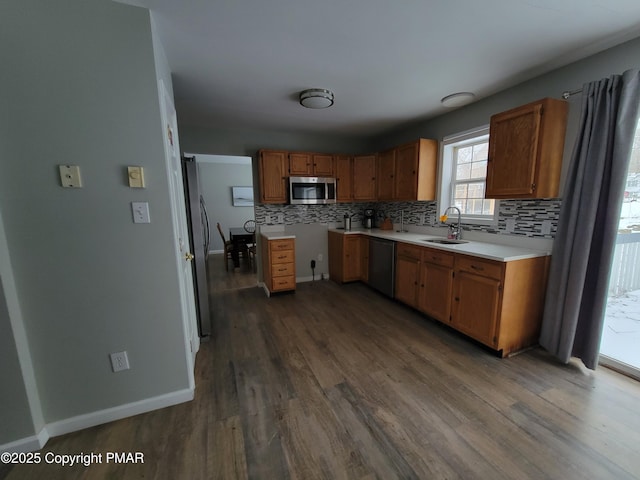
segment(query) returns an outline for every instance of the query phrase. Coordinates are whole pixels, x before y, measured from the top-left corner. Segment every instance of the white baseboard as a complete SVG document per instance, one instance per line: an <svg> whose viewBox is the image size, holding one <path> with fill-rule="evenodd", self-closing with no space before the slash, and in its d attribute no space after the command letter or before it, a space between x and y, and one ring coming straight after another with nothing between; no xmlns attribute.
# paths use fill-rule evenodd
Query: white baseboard
<svg viewBox="0 0 640 480"><path fill-rule="evenodd" d="M193 400L194 394L194 389L185 389L178 391L139 401L119 406L85 414L51 423L46 425L37 436L31 436L0 446L0 451L19 452L25 452L38 450L44 447L49 438L58 436L129 417Z"/></svg>
<svg viewBox="0 0 640 480"><path fill-rule="evenodd" d="M46 444L50 437L50 436L46 428L43 428L38 435L31 436L6 444L0 446L0 452L30 452L40 450Z"/></svg>

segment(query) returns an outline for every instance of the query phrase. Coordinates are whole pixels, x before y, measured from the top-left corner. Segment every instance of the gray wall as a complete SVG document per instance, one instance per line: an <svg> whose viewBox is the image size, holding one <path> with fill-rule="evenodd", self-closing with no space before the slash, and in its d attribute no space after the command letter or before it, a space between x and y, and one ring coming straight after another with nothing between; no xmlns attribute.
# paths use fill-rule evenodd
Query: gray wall
<svg viewBox="0 0 640 480"><path fill-rule="evenodd" d="M0 202L11 263L28 346L16 339L17 349L29 347L45 422L49 423L189 388L172 225L156 76L169 78L166 61L155 67L153 44L149 11L104 0L7 0L0 5L0 52L3 62L0 100L7 123L1 123ZM85 186L81 189L62 189L57 171L57 164L79 164ZM138 191L127 187L125 171L127 165L143 165L148 188ZM149 201L152 224L133 225L130 207L132 201ZM131 370L115 374L110 369L108 353L128 350ZM0 364L3 377L15 378L15 361Z"/></svg>
<svg viewBox="0 0 640 480"><path fill-rule="evenodd" d="M242 227L246 221L254 218L254 206L233 206L232 200L231 187L236 186L244 186L253 187L251 157L244 157L245 163L238 163L232 159L212 161L208 160L200 161L204 157L196 155L196 160L198 167L200 190L206 204L210 219L211 235L210 251L223 251L222 239L216 228L216 222L220 223L227 240L229 240L229 227Z"/></svg>

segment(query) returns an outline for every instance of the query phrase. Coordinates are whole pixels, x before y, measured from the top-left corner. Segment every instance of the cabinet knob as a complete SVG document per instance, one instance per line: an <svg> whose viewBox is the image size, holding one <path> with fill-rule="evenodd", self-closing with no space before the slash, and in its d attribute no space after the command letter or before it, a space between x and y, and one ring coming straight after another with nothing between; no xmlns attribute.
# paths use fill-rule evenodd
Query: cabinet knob
<svg viewBox="0 0 640 480"><path fill-rule="evenodd" d="M454 300L457 302L459 302L459 297L455 297Z"/></svg>

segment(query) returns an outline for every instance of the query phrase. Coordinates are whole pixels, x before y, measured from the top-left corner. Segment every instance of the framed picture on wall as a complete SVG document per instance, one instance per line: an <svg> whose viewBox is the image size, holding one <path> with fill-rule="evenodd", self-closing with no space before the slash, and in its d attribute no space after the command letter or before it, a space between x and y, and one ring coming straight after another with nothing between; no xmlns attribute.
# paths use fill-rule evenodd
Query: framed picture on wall
<svg viewBox="0 0 640 480"><path fill-rule="evenodd" d="M237 186L232 188L232 200L233 206L240 207L249 207L254 206L254 200L253 187L247 187Z"/></svg>

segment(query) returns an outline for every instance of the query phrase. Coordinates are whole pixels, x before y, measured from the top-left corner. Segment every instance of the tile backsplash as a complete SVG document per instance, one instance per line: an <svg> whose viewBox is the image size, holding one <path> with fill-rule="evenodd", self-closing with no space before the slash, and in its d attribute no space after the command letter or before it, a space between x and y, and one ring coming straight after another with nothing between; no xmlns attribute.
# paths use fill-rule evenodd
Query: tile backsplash
<svg viewBox="0 0 640 480"><path fill-rule="evenodd" d="M353 222L359 222L364 208L372 208L390 218L395 223L399 223L401 212L403 212L405 225L433 225L438 223L437 203L433 201L427 202L387 202L365 203L340 203L329 205L273 205L255 204L255 220L258 225L332 223L341 223L345 214L361 214L353 217ZM561 203L561 199L530 199L528 200L499 200L499 223L494 226L463 224L464 230L472 230L495 234L502 234L554 239L556 232Z"/></svg>

